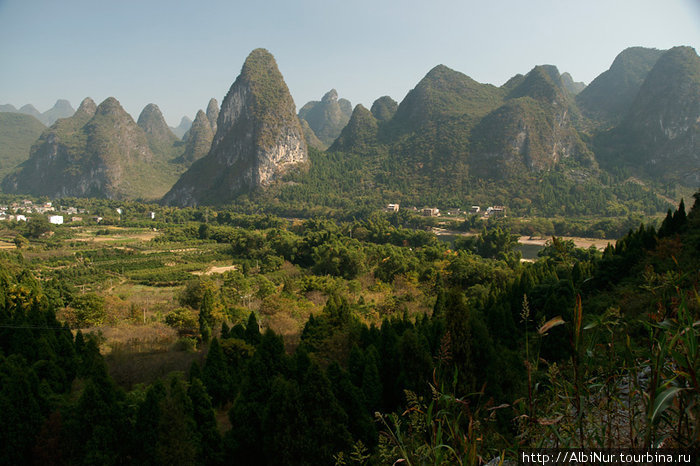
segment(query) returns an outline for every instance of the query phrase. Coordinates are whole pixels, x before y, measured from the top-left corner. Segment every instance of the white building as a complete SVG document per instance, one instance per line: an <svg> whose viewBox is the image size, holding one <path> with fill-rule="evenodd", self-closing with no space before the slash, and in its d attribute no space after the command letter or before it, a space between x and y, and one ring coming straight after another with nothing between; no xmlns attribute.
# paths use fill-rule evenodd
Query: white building
<svg viewBox="0 0 700 466"><path fill-rule="evenodd" d="M17 221L27 221L27 217L25 215L17 214L19 215L15 215L14 218Z"/></svg>
<svg viewBox="0 0 700 466"><path fill-rule="evenodd" d="M64 217L60 215L53 215L49 216L49 221L51 224L60 225L64 223Z"/></svg>

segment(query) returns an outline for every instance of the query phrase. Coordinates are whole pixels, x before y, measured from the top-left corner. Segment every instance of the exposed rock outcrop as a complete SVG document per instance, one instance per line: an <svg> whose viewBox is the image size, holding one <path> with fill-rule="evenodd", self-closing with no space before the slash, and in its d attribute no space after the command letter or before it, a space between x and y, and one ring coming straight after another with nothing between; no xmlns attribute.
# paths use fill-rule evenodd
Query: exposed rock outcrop
<svg viewBox="0 0 700 466"><path fill-rule="evenodd" d="M505 104L482 119L472 132L471 172L479 177L502 178L517 174L524 169L537 172L550 169L564 161L574 162L586 168L593 168L595 164L593 154L582 141L574 125L581 117L556 67L549 65L537 66L515 84L509 93Z"/></svg>
<svg viewBox="0 0 700 466"><path fill-rule="evenodd" d="M613 123L619 123L629 109L646 77L664 52L660 50L640 47L633 47L624 50L615 58L609 69L598 76L583 90L576 97L576 102L583 113L597 123L604 126Z"/></svg>
<svg viewBox="0 0 700 466"><path fill-rule="evenodd" d="M255 49L247 58L238 77L223 100L217 123L217 129L210 152L192 165L163 199L164 203L180 205L216 204L228 201L241 192L269 185L290 169L304 164L308 161L307 149L302 130L296 115L294 102L272 55L266 49Z"/></svg>
<svg viewBox="0 0 700 466"><path fill-rule="evenodd" d="M570 73L564 72L561 76L561 81L564 87L567 91L573 95L576 95L583 91L586 87L585 83L581 82L575 82L572 77Z"/></svg>
<svg viewBox="0 0 700 466"><path fill-rule="evenodd" d="M184 152L182 158L184 163L189 165L207 155L211 147L214 135L210 121L205 113L201 110L199 110L189 131Z"/></svg>
<svg viewBox="0 0 700 466"><path fill-rule="evenodd" d="M312 128L311 128L306 120L300 118L299 120L301 125L304 136L308 147L310 147L322 151L326 149L327 147L315 134Z"/></svg>
<svg viewBox="0 0 700 466"><path fill-rule="evenodd" d="M675 47L662 54L648 74L620 125L597 139L599 157L606 166L626 166L635 173L653 177L668 182L680 182L692 187L700 186L700 58L692 47Z"/></svg>
<svg viewBox="0 0 700 466"><path fill-rule="evenodd" d="M218 101L213 97L208 103L206 111L206 116L210 124L211 129L213 134L215 134L217 130L217 121L220 110L219 108Z"/></svg>
<svg viewBox="0 0 700 466"><path fill-rule="evenodd" d="M143 129L147 136L151 145L152 146L166 144L172 144L177 138L168 127L160 110L156 104L150 103L142 111L137 121L138 126Z"/></svg>

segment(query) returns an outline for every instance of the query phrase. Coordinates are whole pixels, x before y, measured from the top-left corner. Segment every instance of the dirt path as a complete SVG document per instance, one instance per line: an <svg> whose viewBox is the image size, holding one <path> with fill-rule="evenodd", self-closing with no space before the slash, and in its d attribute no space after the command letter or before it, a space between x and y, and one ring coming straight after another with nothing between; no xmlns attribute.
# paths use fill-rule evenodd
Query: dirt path
<svg viewBox="0 0 700 466"><path fill-rule="evenodd" d="M557 237L562 240L573 240L573 241L577 248L587 249L591 246L595 246L597 249L602 250L609 244L614 244L616 240L590 238L574 237L562 236L564 237ZM540 237L520 236L518 240L519 244L526 244L544 246L547 241L551 241L551 237Z"/></svg>
<svg viewBox="0 0 700 466"><path fill-rule="evenodd" d="M195 275L204 275L221 274L228 271L236 270L237 266L233 265L228 266L214 266L210 267L205 271L196 271L191 273Z"/></svg>
<svg viewBox="0 0 700 466"><path fill-rule="evenodd" d="M616 240L591 238L563 236L557 238L564 240L573 240L574 244L579 248L586 249L593 245L598 249L602 250L606 247L608 243L614 244ZM544 246L547 241L551 241L551 236L543 237L520 236L518 239L519 244ZM437 236L461 236L466 237L479 235L478 233L457 231L444 229L434 228L433 231Z"/></svg>

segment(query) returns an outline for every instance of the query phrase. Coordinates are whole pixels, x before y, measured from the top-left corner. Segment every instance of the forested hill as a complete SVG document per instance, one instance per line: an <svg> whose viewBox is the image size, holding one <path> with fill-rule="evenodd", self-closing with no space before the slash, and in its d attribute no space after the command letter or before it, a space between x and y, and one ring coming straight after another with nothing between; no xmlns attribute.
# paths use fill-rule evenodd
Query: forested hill
<svg viewBox="0 0 700 466"><path fill-rule="evenodd" d="M517 75L500 87L480 83L461 73L442 65L432 68L398 106L383 112L387 97L378 98L370 111L358 104L345 128L325 153L311 153L311 170L293 174L265 191L253 192L252 198L270 208L302 211L321 206L330 209L364 206L382 207L389 203L420 207L467 208L471 205L507 205L512 213L523 215L596 215L617 210L663 212L670 206L665 199L680 199L681 193L697 188L700 147L697 100L700 59L691 47L676 47L667 51L639 48L624 50L608 70L576 96L562 73L553 65L536 66L525 75ZM251 198L248 194L241 199L246 202Z"/></svg>
<svg viewBox="0 0 700 466"><path fill-rule="evenodd" d="M398 104L389 95L378 98L370 107L352 105L332 88L320 101L307 102L295 115L296 107L271 53L253 50L219 109L216 100L212 100L181 142L169 129L155 105L146 106L137 126L112 97L100 105L100 113L78 110L72 117L60 119L35 142L28 161L18 151L11 160L24 163L2 181L3 191L21 194L155 199L171 205L251 205L290 217L306 210L379 209L390 203L413 207L468 208L472 205L505 205L514 215L615 215L661 213L700 184L700 104L700 59L693 47L683 46L662 50L634 47L622 51L609 67L586 87L551 64L538 65L498 86L482 83L444 65L434 66Z"/></svg>
<svg viewBox="0 0 700 466"><path fill-rule="evenodd" d="M74 332L56 319L57 312L68 310L89 317L92 308L86 295L51 276L66 272L55 268L43 271L42 281L20 253L0 253L0 445L0 464L226 464L232 457L244 464L394 464L401 460L417 464L463 464L504 454L514 457L518 448L566 445L572 447L697 447L699 330L700 236L700 191L689 214L683 204L669 213L658 230L642 225L603 251L576 249L572 243L554 238L534 264L520 263L510 234L495 228L446 246L428 233L399 229L381 218L341 227L326 221L308 221L286 228L284 222L260 224L259 229L188 225L168 230L160 241L173 241L176 234L230 243L229 255L242 266L215 287L196 285L182 299L195 309L196 343L207 350L203 363L126 391L114 383L99 351L99 338ZM265 326L273 314L311 291L327 295L324 308L308 318L296 347ZM243 292L243 283L267 269L276 271L280 286L268 286L277 305L247 316L222 307L227 298ZM406 303L410 292L425 293L428 313L409 312ZM377 290L388 290L394 297L380 308L375 301ZM376 281L365 292L359 279Z"/></svg>

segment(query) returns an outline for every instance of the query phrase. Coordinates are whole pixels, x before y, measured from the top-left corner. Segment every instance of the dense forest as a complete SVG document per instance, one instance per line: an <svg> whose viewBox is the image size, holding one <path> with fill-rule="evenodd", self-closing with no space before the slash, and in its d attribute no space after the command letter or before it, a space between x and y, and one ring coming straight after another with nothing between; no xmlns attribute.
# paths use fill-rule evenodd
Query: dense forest
<svg viewBox="0 0 700 466"><path fill-rule="evenodd" d="M16 244L19 251L0 254L0 464L392 464L402 459L409 464L477 464L500 455L511 458L524 447L698 447L698 413L700 236L700 191L687 215L683 202L656 227L638 224L605 251L577 249L573 243L553 237L534 263L521 262L514 237L506 224L480 224L480 234L444 243L431 233L407 227L399 216L375 216L347 222L313 219L291 222L276 217L197 209L170 209L152 244L186 246L209 258L227 257L237 266L219 279L193 278L189 271L158 256L113 249L75 254L72 259L23 255L22 248L51 248L66 234L39 221L18 226L29 240ZM177 307L162 318L189 344L189 367L149 380L127 383L115 373L114 359L102 354L100 334L80 330L106 321L105 298L89 289L91 283L118 275L154 286L182 283ZM302 322L298 334L273 331L271 321L286 313ZM251 313L250 300L261 303Z"/></svg>

